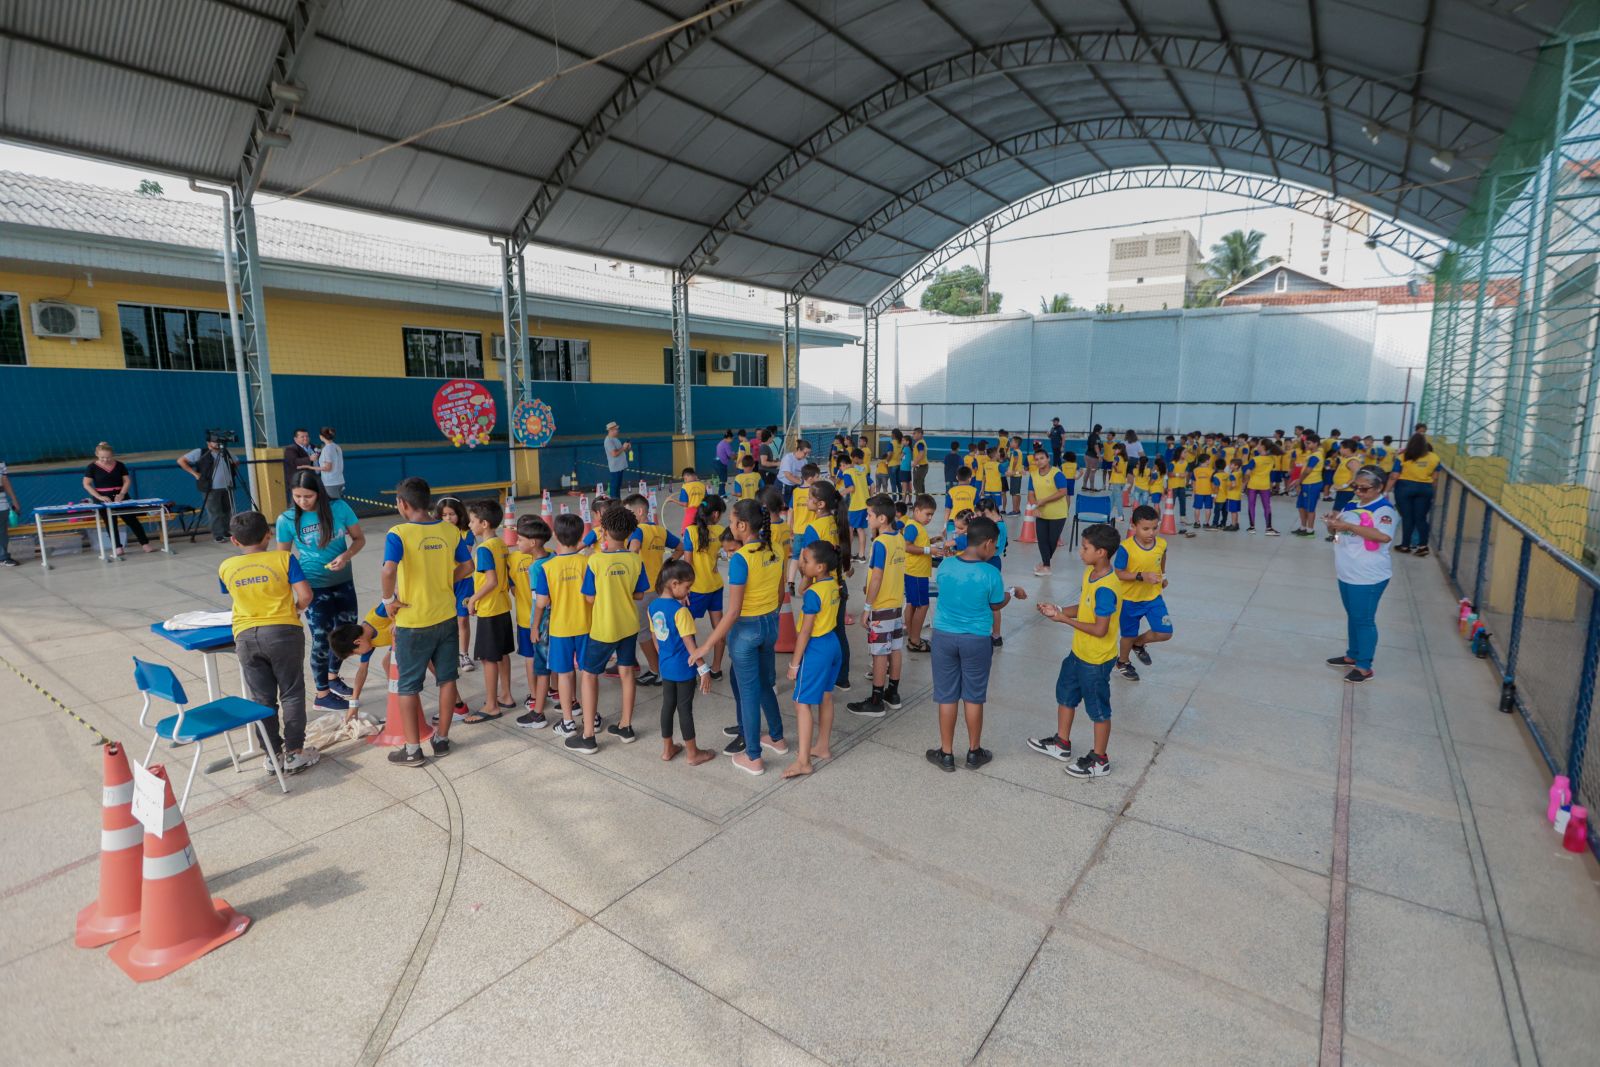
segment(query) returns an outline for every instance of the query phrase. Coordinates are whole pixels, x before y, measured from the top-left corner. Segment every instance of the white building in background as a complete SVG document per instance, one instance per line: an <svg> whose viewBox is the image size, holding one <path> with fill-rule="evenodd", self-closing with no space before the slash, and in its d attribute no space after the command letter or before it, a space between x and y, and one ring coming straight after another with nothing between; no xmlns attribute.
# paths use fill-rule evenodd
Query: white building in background
<svg viewBox="0 0 1600 1067"><path fill-rule="evenodd" d="M1183 308L1198 284L1208 276L1195 238L1187 230L1114 238L1109 242L1107 303L1116 311L1148 311Z"/></svg>

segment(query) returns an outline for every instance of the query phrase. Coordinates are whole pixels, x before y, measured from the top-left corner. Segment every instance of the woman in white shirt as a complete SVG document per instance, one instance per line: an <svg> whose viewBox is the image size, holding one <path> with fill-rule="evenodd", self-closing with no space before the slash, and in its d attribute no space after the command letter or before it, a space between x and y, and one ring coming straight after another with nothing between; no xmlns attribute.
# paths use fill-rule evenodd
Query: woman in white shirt
<svg viewBox="0 0 1600 1067"><path fill-rule="evenodd" d="M1329 513L1323 518L1328 532L1335 536L1335 564L1341 600L1347 615L1347 653L1326 660L1330 667L1346 672L1346 682L1363 682L1373 677L1372 663L1379 638L1375 614L1392 573L1391 547L1400 517L1383 492L1386 476L1378 467L1368 466L1360 468L1349 485L1355 496L1340 514Z"/></svg>
<svg viewBox="0 0 1600 1067"><path fill-rule="evenodd" d="M1144 458L1146 454L1136 432L1130 428L1125 435L1125 446L1130 464L1140 458Z"/></svg>
<svg viewBox="0 0 1600 1067"><path fill-rule="evenodd" d="M317 456L317 462L324 490L330 499L341 499L345 484L345 461L341 447L335 441L335 432L333 428L324 426L319 432L322 447Z"/></svg>

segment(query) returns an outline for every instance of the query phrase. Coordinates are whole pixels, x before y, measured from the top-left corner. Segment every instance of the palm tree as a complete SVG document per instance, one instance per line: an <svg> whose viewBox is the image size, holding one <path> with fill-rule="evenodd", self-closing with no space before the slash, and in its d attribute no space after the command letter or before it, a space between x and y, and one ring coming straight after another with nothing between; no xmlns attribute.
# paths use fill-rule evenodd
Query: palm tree
<svg viewBox="0 0 1600 1067"><path fill-rule="evenodd" d="M1262 259L1259 254L1266 235L1260 231L1235 230L1226 234L1211 247L1211 257L1206 266L1213 279L1220 284L1216 288L1225 289L1282 260L1280 256L1272 256Z"/></svg>
<svg viewBox="0 0 1600 1067"><path fill-rule="evenodd" d="M1058 314L1081 310L1073 304L1069 293L1056 293L1048 302L1042 297L1040 298L1041 314Z"/></svg>

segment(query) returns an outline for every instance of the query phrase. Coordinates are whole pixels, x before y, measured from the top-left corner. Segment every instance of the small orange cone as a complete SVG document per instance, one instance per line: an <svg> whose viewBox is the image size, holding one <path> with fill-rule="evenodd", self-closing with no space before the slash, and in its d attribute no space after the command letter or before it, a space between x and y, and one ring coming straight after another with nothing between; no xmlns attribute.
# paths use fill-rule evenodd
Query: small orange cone
<svg viewBox="0 0 1600 1067"><path fill-rule="evenodd" d="M1159 530L1162 535L1174 536L1178 534L1174 496L1173 492L1168 492L1163 495L1162 502L1162 515Z"/></svg>
<svg viewBox="0 0 1600 1067"><path fill-rule="evenodd" d="M137 932L139 927L144 832L131 813L133 779L125 752L118 742L110 742L103 747L103 791L99 896L78 914L74 944L86 948L99 947Z"/></svg>
<svg viewBox="0 0 1600 1067"><path fill-rule="evenodd" d="M164 767L156 765L147 769L164 781L165 835L144 834L140 928L136 936L119 941L110 951L110 958L137 982L162 978L241 935L250 924L250 917L235 912L223 899L211 899L181 812L177 806Z"/></svg>
<svg viewBox="0 0 1600 1067"><path fill-rule="evenodd" d="M398 692L398 669L396 660L392 652L386 656L388 691L385 725L382 732L367 739L369 744L388 747L403 745L407 743L403 726L402 710ZM419 722L419 741L427 741L432 735L432 728L425 722Z"/></svg>
<svg viewBox="0 0 1600 1067"><path fill-rule="evenodd" d="M785 590L782 596L780 611L780 622L779 631L774 648L777 653L792 653L796 648L797 634L793 614L789 607L792 601L790 594Z"/></svg>
<svg viewBox="0 0 1600 1067"><path fill-rule="evenodd" d="M1125 484L1122 494L1122 506L1124 510L1132 509L1133 505L1130 488Z"/></svg>
<svg viewBox="0 0 1600 1067"><path fill-rule="evenodd" d="M503 512L502 535L503 542L508 549L513 549L517 547L517 541L515 507L515 498L508 494L506 498Z"/></svg>
<svg viewBox="0 0 1600 1067"><path fill-rule="evenodd" d="M1031 499L1025 503L1024 515L1019 536L1019 543L1037 543L1036 531L1035 506Z"/></svg>

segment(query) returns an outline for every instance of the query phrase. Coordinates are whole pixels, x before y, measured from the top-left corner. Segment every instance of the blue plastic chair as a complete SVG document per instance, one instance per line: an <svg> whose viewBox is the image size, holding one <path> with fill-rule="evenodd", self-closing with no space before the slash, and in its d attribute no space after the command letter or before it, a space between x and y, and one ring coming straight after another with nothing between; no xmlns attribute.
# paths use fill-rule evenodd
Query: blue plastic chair
<svg viewBox="0 0 1600 1067"><path fill-rule="evenodd" d="M158 743L164 739L173 748L192 743L195 747L194 756L178 807L184 810L200 758L204 740L223 734L236 772L240 765L227 732L242 727L256 726L263 744L264 754L284 793L288 792L280 762L274 754L264 721L277 713L272 709L239 697L225 696L189 710L185 691L173 671L166 666L147 662L133 657L136 683L143 697L140 725L155 731L143 765L148 766ZM153 724L147 721L152 705L152 698L158 698L176 706L178 712L160 719Z"/></svg>
<svg viewBox="0 0 1600 1067"><path fill-rule="evenodd" d="M1076 545L1079 539L1080 523L1092 524L1097 523L1111 524L1112 520L1111 498L1109 494L1080 494L1076 496L1076 504L1073 515L1071 534L1072 543Z"/></svg>

